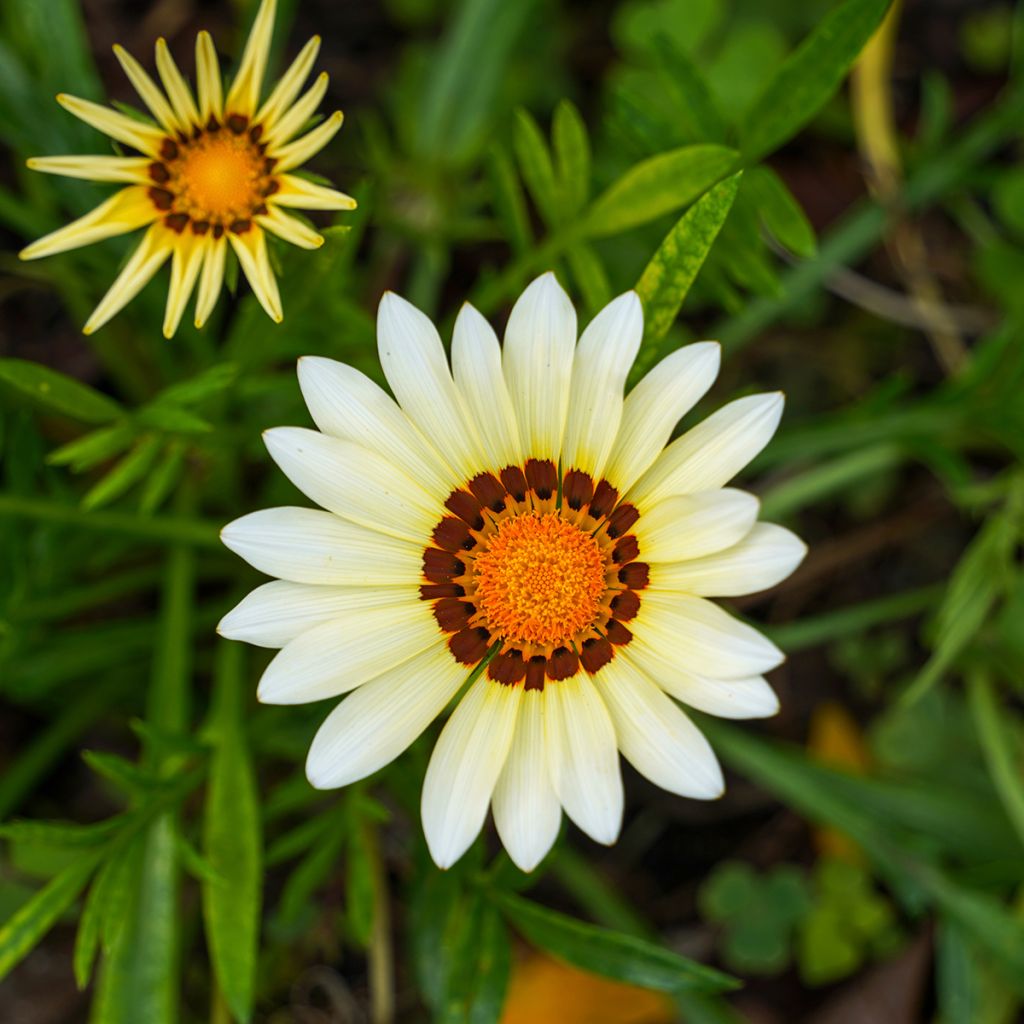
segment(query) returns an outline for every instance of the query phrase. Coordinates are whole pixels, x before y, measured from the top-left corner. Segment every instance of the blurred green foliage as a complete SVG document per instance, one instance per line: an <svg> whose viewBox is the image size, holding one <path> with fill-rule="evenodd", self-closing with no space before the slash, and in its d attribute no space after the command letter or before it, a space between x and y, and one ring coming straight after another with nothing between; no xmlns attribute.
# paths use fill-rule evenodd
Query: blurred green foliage
<svg viewBox="0 0 1024 1024"><path fill-rule="evenodd" d="M375 297L392 286L448 326L466 296L496 322L530 276L553 267L587 315L627 287L638 287L649 313L637 373L700 330L724 342L724 387L786 386L791 413L760 461L764 515L790 523L813 542L805 579L779 597L771 632L792 656L779 735L801 739L810 692L837 691L868 718L874 765L865 777L822 766L799 746L721 722L703 722L727 765L803 821L842 830L863 850L868 867L807 861L802 847L761 876L744 865L704 863L703 914L720 925L722 966L746 975L784 970L792 954L809 985L846 977L934 920L938 937L932 989L943 1024L1009 1024L1024 1001L1024 803L1021 680L1024 676L1024 344L1024 182L1016 163L1024 114L1017 11L994 4L957 21L964 63L989 77L982 101L958 103L954 68L922 68L910 131L896 139L905 174L894 206L844 181L860 140L841 84L885 13L885 0L623 0L610 18L610 52L581 71L576 33L597 20L568 5L490 0L389 0L379 15L390 53L367 101L348 109L348 128L317 165L361 201L319 252L275 251L287 319L277 328L237 282L204 332L185 326L171 345L158 336L165 281L154 282L113 323L86 341L76 333L127 251L122 239L21 265L12 252L100 200L102 188L27 172L28 155L101 152L105 141L51 104L56 91L105 98L76 0L0 5L0 135L9 155L0 195L0 223L12 242L0 263L13 316L0 373L0 700L12 723L0 761L0 978L17 966L59 921L76 924L72 968L98 1022L226 1021L272 1012L309 962L341 962L365 983L375 1013L387 1008L395 970L410 965L408 1018L481 1023L499 1019L517 935L580 967L669 992L688 1022L735 1022L728 976L678 955L627 892L611 853L604 872L569 837L530 878L487 856L484 839L448 874L432 867L416 823L429 737L367 783L325 795L307 785L301 766L320 708L255 708L251 691L263 657L213 640L213 624L256 577L218 546L218 526L243 512L296 499L262 454L261 429L305 421L292 362L309 351L346 360L380 380L373 342ZM893 247L901 229L927 222L963 362L949 373L928 347L929 327ZM297 43L282 17L275 51L283 58ZM797 195L811 197L820 238Z"/></svg>

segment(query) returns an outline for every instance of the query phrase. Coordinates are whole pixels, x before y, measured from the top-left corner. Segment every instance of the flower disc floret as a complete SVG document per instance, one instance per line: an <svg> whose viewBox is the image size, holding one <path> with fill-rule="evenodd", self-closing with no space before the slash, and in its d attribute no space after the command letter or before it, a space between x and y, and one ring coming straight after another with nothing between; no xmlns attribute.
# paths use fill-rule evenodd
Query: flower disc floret
<svg viewBox="0 0 1024 1024"><path fill-rule="evenodd" d="M478 604L493 633L513 642L558 647L569 643L573 635L594 622L605 587L605 557L594 538L555 514L525 515L503 521L474 563Z"/></svg>

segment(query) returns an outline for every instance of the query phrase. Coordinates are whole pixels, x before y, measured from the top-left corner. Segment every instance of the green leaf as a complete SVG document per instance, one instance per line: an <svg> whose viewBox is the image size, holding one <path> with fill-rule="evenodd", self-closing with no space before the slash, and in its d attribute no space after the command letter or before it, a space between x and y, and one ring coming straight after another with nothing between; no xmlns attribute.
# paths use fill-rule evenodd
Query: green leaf
<svg viewBox="0 0 1024 1024"><path fill-rule="evenodd" d="M371 825L361 817L358 799L350 802L348 855L346 861L346 879L345 888L346 898L345 917L352 935L356 942L365 949L369 946L372 934L377 897L375 875L375 845Z"/></svg>
<svg viewBox="0 0 1024 1024"><path fill-rule="evenodd" d="M155 461L163 445L163 439L157 435L150 434L140 437L130 452L123 458L100 480L86 493L81 502L82 509L86 511L97 509L115 500L122 495L146 475Z"/></svg>
<svg viewBox="0 0 1024 1024"><path fill-rule="evenodd" d="M192 434L202 434L211 432L214 428L209 421L180 406L162 402L155 402L141 409L136 418L142 426L171 433Z"/></svg>
<svg viewBox="0 0 1024 1024"><path fill-rule="evenodd" d="M4 978L17 963L35 946L80 893L99 861L100 853L94 852L76 859L16 911L0 928L0 979Z"/></svg>
<svg viewBox="0 0 1024 1024"><path fill-rule="evenodd" d="M817 246L814 230L796 199L775 172L766 166L759 166L750 170L744 180L744 187L750 190L766 228L775 239L796 255L805 259L814 258Z"/></svg>
<svg viewBox="0 0 1024 1024"><path fill-rule="evenodd" d="M179 919L175 827L172 815L164 814L131 846L119 880L122 890L120 899L121 923L109 922L113 933L100 973L97 992L93 1006L91 1024L179 1024L177 968Z"/></svg>
<svg viewBox="0 0 1024 1024"><path fill-rule="evenodd" d="M112 399L81 382L35 362L19 359L0 359L0 381L5 381L17 390L49 409L83 422L94 423L107 423L123 415L123 409Z"/></svg>
<svg viewBox="0 0 1024 1024"><path fill-rule="evenodd" d="M685 213L666 236L643 272L636 287L644 308L645 343L657 342L666 334L674 321L729 212L736 195L742 171L714 186Z"/></svg>
<svg viewBox="0 0 1024 1024"><path fill-rule="evenodd" d="M236 363L227 362L217 364L186 380L172 385L161 392L156 404L191 405L227 391L237 378L240 368ZM336 226L346 231L348 226ZM332 228L326 228L323 233L330 232Z"/></svg>
<svg viewBox="0 0 1024 1024"><path fill-rule="evenodd" d="M689 139L720 143L726 136L726 126L700 70L682 47L667 34L659 33L653 41L654 55L660 76L675 99L672 110L680 119Z"/></svg>
<svg viewBox="0 0 1024 1024"><path fill-rule="evenodd" d="M154 788L161 785L161 780L152 773L118 755L106 752L86 750L82 752L82 758L87 765L110 782L128 796L136 796L152 792Z"/></svg>
<svg viewBox="0 0 1024 1024"><path fill-rule="evenodd" d="M149 473L139 495L139 511L144 514L151 514L164 502L180 479L184 467L186 451L186 444L181 441L172 441L167 446L155 468Z"/></svg>
<svg viewBox="0 0 1024 1024"><path fill-rule="evenodd" d="M798 133L835 93L850 67L880 23L888 8L890 0L847 0L829 14L787 59L754 102L740 129L741 147L745 161L752 164Z"/></svg>
<svg viewBox="0 0 1024 1024"><path fill-rule="evenodd" d="M553 121L552 134L553 149L565 218L569 219L582 210L589 197L591 153L586 128L576 106L564 98L556 108Z"/></svg>
<svg viewBox="0 0 1024 1024"><path fill-rule="evenodd" d="M585 308L589 311L596 312L605 306L612 298L610 284L602 263L592 248L585 243L578 243L568 248L567 260L574 279L583 296Z"/></svg>
<svg viewBox="0 0 1024 1024"><path fill-rule="evenodd" d="M642 161L626 172L593 202L587 214L584 229L589 236L598 237L617 234L687 205L735 168L738 155L734 150L711 144L699 144L668 151Z"/></svg>
<svg viewBox="0 0 1024 1024"><path fill-rule="evenodd" d="M525 199L519 178L504 147L496 143L491 149L487 167L493 193L493 203L507 239L515 254L524 254L530 247L532 238Z"/></svg>
<svg viewBox="0 0 1024 1024"><path fill-rule="evenodd" d="M47 457L47 462L52 465L70 465L74 472L82 472L118 454L130 445L135 436L135 429L131 423L125 421L112 426L100 428L70 442L51 452Z"/></svg>
<svg viewBox="0 0 1024 1024"><path fill-rule="evenodd" d="M124 817L116 816L94 824L86 825L69 822L33 820L18 820L0 824L0 837L16 843L42 843L74 849L79 849L102 844L120 829L124 823Z"/></svg>
<svg viewBox="0 0 1024 1024"><path fill-rule="evenodd" d="M84 989L89 982L97 949L102 939L105 952L109 948L113 930L123 922L123 916L117 910L125 905L122 896L124 873L125 851L116 845L104 861L90 887L79 922L73 956L74 972L78 989Z"/></svg>
<svg viewBox="0 0 1024 1024"><path fill-rule="evenodd" d="M988 620L989 614L1001 589L1006 585L1015 541L1015 525L1009 509L1005 508L990 516L966 549L952 574L946 594L938 610L935 621L936 643L931 657L904 693L902 700L906 703L915 702L933 686L951 666Z"/></svg>
<svg viewBox="0 0 1024 1024"><path fill-rule="evenodd" d="M527 111L520 109L516 114L513 144L520 170L528 190L544 220L550 226L560 221L559 200L559 188L548 146L535 120Z"/></svg>
<svg viewBox="0 0 1024 1024"><path fill-rule="evenodd" d="M722 992L738 988L739 982L729 976L638 938L583 923L510 893L495 893L494 898L510 922L530 943L575 966L620 981L650 989L671 992L683 991Z"/></svg>
<svg viewBox="0 0 1024 1024"><path fill-rule="evenodd" d="M214 746L210 769L210 779L204 812L203 853L219 879L202 884L204 920L211 959L218 985L234 1016L244 1022L252 1017L259 935L262 882L262 843L256 782L242 726L243 662L244 648L238 643L226 642L219 644L215 678L214 707L209 737Z"/></svg>

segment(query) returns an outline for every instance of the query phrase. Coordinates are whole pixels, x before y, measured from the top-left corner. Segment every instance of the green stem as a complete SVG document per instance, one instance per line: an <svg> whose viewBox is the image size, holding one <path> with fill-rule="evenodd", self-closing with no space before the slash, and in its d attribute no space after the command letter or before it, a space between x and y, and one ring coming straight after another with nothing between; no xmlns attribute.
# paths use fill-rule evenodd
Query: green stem
<svg viewBox="0 0 1024 1024"><path fill-rule="evenodd" d="M80 528L120 533L130 536L162 543L175 543L213 548L220 548L218 525L209 521L180 517L143 517L124 513L105 511L84 511L78 507L44 499L36 499L0 493L0 518L22 518L48 523L72 525Z"/></svg>

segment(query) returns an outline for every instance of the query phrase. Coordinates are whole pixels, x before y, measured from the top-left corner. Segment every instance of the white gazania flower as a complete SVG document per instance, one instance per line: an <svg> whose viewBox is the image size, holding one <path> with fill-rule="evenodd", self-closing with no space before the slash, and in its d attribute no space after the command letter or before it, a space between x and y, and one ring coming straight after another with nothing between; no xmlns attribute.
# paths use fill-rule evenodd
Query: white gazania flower
<svg viewBox="0 0 1024 1024"><path fill-rule="evenodd" d="M771 715L778 701L763 676L784 658L772 643L707 599L764 590L790 574L806 550L790 531L757 521L758 499L724 485L762 449L776 429L784 401L779 393L739 398L665 447L679 419L703 396L717 375L720 348L714 342L689 345L664 358L623 400L624 382L643 335L638 295L626 292L598 314L577 341L576 312L551 273L532 282L510 313L503 348L483 317L467 304L455 324L450 368L439 335L428 318L396 295L385 295L378 314L379 356L397 404L357 369L310 356L298 363L301 391L320 432L287 426L264 435L270 454L293 483L323 509L277 508L245 515L223 529L226 546L275 579L248 595L219 625L223 636L279 649L258 686L261 701L286 705L349 695L328 715L311 745L306 771L314 787L339 787L375 772L407 748L468 684L433 750L422 793L422 824L433 859L444 868L456 862L480 831L490 804L500 837L519 868L532 870L556 839L562 811L593 839L610 845L619 832L624 802L618 751L653 782L679 795L709 800L722 793L722 774L709 744L676 701L716 715L739 718Z"/></svg>
<svg viewBox="0 0 1024 1024"><path fill-rule="evenodd" d="M154 119L136 118L80 98L60 94L57 101L71 113L137 154L125 156L56 156L29 159L28 166L39 171L102 182L125 183L125 187L83 217L34 242L20 253L21 259L36 259L146 227L145 235L83 328L86 335L97 330L133 299L169 257L172 263L163 334L172 337L198 280L195 323L199 328L207 321L221 292L229 243L260 304L276 323L283 318L280 296L268 256L266 231L307 250L322 246L324 238L286 209L349 210L357 205L351 197L292 173L331 140L343 123L340 110L301 136L327 90L326 72L299 98L319 50L320 37L312 37L262 104L260 95L273 32L276 0L262 0L238 69L226 96L211 36L203 30L196 39L197 95L189 87L162 38L156 43L156 64L162 90L139 63L118 45L114 54Z"/></svg>

